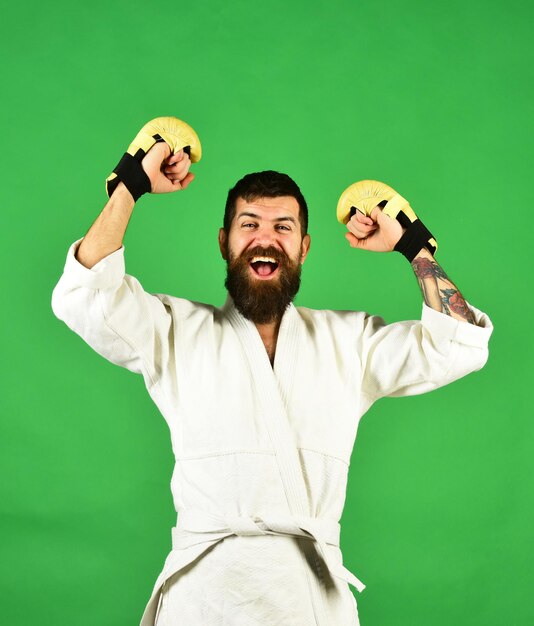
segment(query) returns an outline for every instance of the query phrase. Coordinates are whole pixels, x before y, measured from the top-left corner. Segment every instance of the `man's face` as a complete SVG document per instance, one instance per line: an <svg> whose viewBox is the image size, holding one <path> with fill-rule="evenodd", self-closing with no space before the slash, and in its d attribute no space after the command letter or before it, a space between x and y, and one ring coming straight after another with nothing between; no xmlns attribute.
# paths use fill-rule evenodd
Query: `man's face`
<svg viewBox="0 0 534 626"><path fill-rule="evenodd" d="M302 238L299 217L299 206L297 200L290 195L273 198L261 198L248 203L242 198L237 199L235 215L228 236L222 228L219 232L219 244L223 258L227 261L227 276L225 284L239 311L246 317L255 323L262 324L278 321L299 290L301 266L307 255L310 243L309 234Z"/></svg>

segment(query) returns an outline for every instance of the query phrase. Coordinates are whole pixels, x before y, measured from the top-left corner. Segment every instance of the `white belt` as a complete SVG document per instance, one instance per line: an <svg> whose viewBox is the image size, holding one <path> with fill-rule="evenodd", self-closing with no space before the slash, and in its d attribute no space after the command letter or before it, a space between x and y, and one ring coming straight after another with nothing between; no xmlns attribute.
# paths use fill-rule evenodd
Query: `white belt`
<svg viewBox="0 0 534 626"><path fill-rule="evenodd" d="M172 531L173 549L182 549L206 542L212 542L220 540L232 535L244 536L269 535L291 536L308 538L314 541L331 574L352 585L360 592L365 588L364 584L352 573L333 557L332 551L328 549L328 544L339 549L340 524L334 520L322 518L300 517L264 516L260 518L247 516L225 517L188 509L179 511L177 526Z"/></svg>

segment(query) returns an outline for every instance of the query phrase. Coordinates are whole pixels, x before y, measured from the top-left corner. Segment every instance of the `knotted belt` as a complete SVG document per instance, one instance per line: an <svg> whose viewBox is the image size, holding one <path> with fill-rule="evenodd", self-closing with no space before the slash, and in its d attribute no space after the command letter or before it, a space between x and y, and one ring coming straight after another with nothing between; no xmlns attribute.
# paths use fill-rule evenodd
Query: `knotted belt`
<svg viewBox="0 0 534 626"><path fill-rule="evenodd" d="M331 574L352 585L360 592L365 588L364 584L353 574L339 562L335 558L328 544L339 549L340 527L338 522L327 518L269 516L257 517L244 516L224 517L200 511L185 509L179 512L177 525L172 530L173 549L183 549L199 544L221 540L232 535L244 536L265 535L274 535L300 537L308 538L314 541Z"/></svg>

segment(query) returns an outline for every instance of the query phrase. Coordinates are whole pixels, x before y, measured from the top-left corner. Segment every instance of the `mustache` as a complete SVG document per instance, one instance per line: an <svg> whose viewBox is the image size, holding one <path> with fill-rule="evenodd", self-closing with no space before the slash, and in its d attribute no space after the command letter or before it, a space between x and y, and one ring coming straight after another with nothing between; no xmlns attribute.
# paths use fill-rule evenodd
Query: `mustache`
<svg viewBox="0 0 534 626"><path fill-rule="evenodd" d="M256 246L240 254L239 256L232 259L233 261L244 260L248 263L256 256L265 256L273 258L279 265L287 265L290 260L287 254L280 250L272 246L263 247L261 246Z"/></svg>

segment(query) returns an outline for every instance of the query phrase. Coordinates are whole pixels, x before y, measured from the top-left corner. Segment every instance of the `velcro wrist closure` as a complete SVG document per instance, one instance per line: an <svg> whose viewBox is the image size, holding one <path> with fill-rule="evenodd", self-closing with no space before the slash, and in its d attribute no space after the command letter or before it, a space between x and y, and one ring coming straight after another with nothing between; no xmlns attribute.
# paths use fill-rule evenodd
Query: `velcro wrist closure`
<svg viewBox="0 0 534 626"><path fill-rule="evenodd" d="M429 243L429 240L433 238L433 236L430 232L418 218L410 224L393 249L403 254L408 260L411 263L415 257L424 246L434 255L435 247Z"/></svg>
<svg viewBox="0 0 534 626"><path fill-rule="evenodd" d="M140 161L126 152L121 159L113 171L117 177L110 183L115 183L110 191L110 196L118 184L119 180L123 182L135 201L142 195L151 191L151 183L149 178L142 166Z"/></svg>

